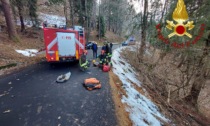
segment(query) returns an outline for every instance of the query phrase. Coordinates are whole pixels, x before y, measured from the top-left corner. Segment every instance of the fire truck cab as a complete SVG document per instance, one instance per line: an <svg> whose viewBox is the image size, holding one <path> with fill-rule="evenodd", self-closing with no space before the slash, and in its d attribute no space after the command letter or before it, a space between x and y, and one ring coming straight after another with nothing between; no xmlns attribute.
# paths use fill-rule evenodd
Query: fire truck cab
<svg viewBox="0 0 210 126"><path fill-rule="evenodd" d="M83 28L80 26L75 26L72 28L67 29L66 27L43 27L44 39L46 52L46 56L47 62L66 62L79 60L79 59L83 52L85 48L85 35L84 28Z"/></svg>

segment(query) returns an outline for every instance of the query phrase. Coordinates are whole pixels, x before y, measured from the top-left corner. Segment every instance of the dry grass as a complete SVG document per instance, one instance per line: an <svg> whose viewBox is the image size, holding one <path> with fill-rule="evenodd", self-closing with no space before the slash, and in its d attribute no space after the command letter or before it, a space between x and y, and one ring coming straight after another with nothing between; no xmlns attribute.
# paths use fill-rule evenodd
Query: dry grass
<svg viewBox="0 0 210 126"><path fill-rule="evenodd" d="M90 41L96 41L99 45L103 45L103 42L106 41L117 43L119 43L123 41L125 39L117 35L112 32L108 31L106 31L106 34L104 38L100 38L102 39L100 41L97 36L98 34L99 33L95 30L93 30L92 32L91 30L90 37Z"/></svg>
<svg viewBox="0 0 210 126"><path fill-rule="evenodd" d="M110 82L111 87L112 91L112 97L115 104L116 115L118 120L118 125L121 126L132 126L132 123L130 119L129 118L129 113L125 111L125 107L126 107L121 101L122 95L126 95L125 91L122 88L122 82L120 80L113 72L109 72Z"/></svg>
<svg viewBox="0 0 210 126"><path fill-rule="evenodd" d="M122 36L117 35L112 32L108 31L106 31L106 33L105 37L108 41L113 42L121 42L125 39L121 37Z"/></svg>
<svg viewBox="0 0 210 126"><path fill-rule="evenodd" d="M46 7L45 2L48 2L49 4L48 0L38 0L38 4L37 2L38 6L38 10L36 11L41 12L47 14L51 14L55 15L64 16L64 10L63 7L64 9L63 5L51 5L47 6Z"/></svg>
<svg viewBox="0 0 210 126"><path fill-rule="evenodd" d="M16 64L16 66L12 67L5 67L5 69L1 69L0 71L0 75L7 74L13 71L23 67L37 62L44 58L44 55L40 55L36 57L26 57L21 54L18 53L14 50L32 49L38 49L44 48L44 43L42 40L42 32L41 30L27 29L27 32L23 33L25 34L20 33L19 35L20 41L18 42L14 42L8 39L8 35L4 32L1 32L0 37L0 59L0 67L4 68L4 66L10 66L10 64Z"/></svg>

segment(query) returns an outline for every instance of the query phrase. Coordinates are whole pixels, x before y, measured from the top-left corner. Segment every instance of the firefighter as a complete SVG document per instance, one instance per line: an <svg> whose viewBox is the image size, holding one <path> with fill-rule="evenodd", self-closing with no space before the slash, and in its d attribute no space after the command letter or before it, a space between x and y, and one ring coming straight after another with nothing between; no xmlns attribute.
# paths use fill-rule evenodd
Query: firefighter
<svg viewBox="0 0 210 126"><path fill-rule="evenodd" d="M106 52L104 53L108 54L110 50L108 49L110 49L109 44L107 41L105 48L106 46Z"/></svg>
<svg viewBox="0 0 210 126"><path fill-rule="evenodd" d="M105 52L106 51L102 50L100 55L98 57L100 61L99 62L100 65L98 66L101 67L105 64L106 64L107 61Z"/></svg>
<svg viewBox="0 0 210 126"><path fill-rule="evenodd" d="M112 51L113 43L111 41L110 46L110 53L112 53Z"/></svg>
<svg viewBox="0 0 210 126"><path fill-rule="evenodd" d="M112 45L113 47L112 43L107 42L106 45L106 55L107 63L110 63L111 62L112 52Z"/></svg>
<svg viewBox="0 0 210 126"><path fill-rule="evenodd" d="M84 71L89 67L89 63L86 58L87 53L87 49L86 51L85 49L82 55L79 60L79 64L82 71Z"/></svg>
<svg viewBox="0 0 210 126"><path fill-rule="evenodd" d="M108 53L106 56L108 62L110 63L111 61L112 53Z"/></svg>
<svg viewBox="0 0 210 126"><path fill-rule="evenodd" d="M102 45L102 49L105 53L106 49L106 44L104 43L103 47Z"/></svg>

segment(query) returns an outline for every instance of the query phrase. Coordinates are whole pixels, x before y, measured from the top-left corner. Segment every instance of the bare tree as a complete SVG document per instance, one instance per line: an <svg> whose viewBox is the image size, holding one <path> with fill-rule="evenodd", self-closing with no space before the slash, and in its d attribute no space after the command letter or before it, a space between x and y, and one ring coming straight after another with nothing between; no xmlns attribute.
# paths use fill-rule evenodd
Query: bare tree
<svg viewBox="0 0 210 126"><path fill-rule="evenodd" d="M98 22L99 36L99 41L101 38L101 22L100 18L101 14L101 0L99 0L99 11Z"/></svg>
<svg viewBox="0 0 210 126"><path fill-rule="evenodd" d="M74 24L74 15L75 17L74 12L74 1L73 0L69 0L69 5L70 3L69 7L70 5L70 15L71 25L73 28Z"/></svg>
<svg viewBox="0 0 210 126"><path fill-rule="evenodd" d="M18 9L19 18L20 18L21 27L21 31L22 33L25 29L24 21L23 16L23 5L22 0L16 0L16 4Z"/></svg>
<svg viewBox="0 0 210 126"><path fill-rule="evenodd" d="M10 39L17 39L17 34L13 18L12 14L13 16L10 4L10 1L8 0L1 0L2 5L5 18L7 26L8 34Z"/></svg>
<svg viewBox="0 0 210 126"><path fill-rule="evenodd" d="M68 1L66 0L63 1L64 9L64 13L66 21L66 25L68 26L69 25L68 20L68 11L67 13L68 7L67 5Z"/></svg>
<svg viewBox="0 0 210 126"><path fill-rule="evenodd" d="M160 23L162 23L164 15L165 15L167 8L168 0L165 0L164 6L162 12L160 20Z"/></svg>
<svg viewBox="0 0 210 126"><path fill-rule="evenodd" d="M143 55L145 45L146 41L146 34L147 28L147 24L148 20L147 22L148 10L148 0L144 0L144 6L143 17L141 25L141 44L139 52L140 50L140 58L139 56L140 60Z"/></svg>

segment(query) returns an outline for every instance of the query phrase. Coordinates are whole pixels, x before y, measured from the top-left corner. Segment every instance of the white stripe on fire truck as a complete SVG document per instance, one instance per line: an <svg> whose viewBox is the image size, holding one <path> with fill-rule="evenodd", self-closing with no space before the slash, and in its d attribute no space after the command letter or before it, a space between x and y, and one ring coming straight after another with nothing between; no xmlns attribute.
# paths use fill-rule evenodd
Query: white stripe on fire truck
<svg viewBox="0 0 210 126"><path fill-rule="evenodd" d="M84 45L81 44L80 41L79 42L76 38L76 42L79 46L80 47L83 49L84 49Z"/></svg>
<svg viewBox="0 0 210 126"><path fill-rule="evenodd" d="M54 54L56 52L54 51L48 51L49 54Z"/></svg>
<svg viewBox="0 0 210 126"><path fill-rule="evenodd" d="M50 43L47 47L48 52L57 42L57 37L51 42ZM52 52L52 51L51 50L51 52Z"/></svg>

